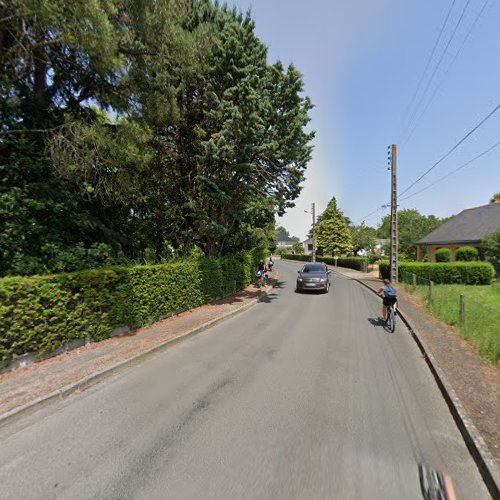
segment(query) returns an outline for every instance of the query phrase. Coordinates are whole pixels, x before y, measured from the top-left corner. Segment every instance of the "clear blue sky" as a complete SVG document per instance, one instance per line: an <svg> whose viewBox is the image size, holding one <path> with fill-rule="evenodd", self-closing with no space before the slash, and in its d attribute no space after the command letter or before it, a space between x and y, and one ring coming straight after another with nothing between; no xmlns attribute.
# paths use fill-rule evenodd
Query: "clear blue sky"
<svg viewBox="0 0 500 500"><path fill-rule="evenodd" d="M331 197L336 196L340 209L355 222L389 201L389 173L386 169L388 144L398 144L398 171L400 192L427 170L500 102L500 1L490 0L474 26L486 0L456 0L414 105L418 103L436 66L437 70L416 116L424 110L430 98L434 96L409 139L405 123L413 114L408 109L453 0L421 0L417 1L385 0L232 0L228 2L244 10L251 9L258 35L269 48L269 61L293 62L304 75L305 90L316 106L312 113L311 127L316 131L315 148L301 195L296 204L280 221L292 234L304 238L312 220L303 210L310 210L311 202L316 202L317 212L321 212ZM500 146L490 153L424 192L400 203L400 208L415 208L425 215L448 216L470 207L486 204L491 196L500 190ZM466 142L406 194L411 194L452 171L500 140L500 109ZM381 210L365 220L366 224L376 227L387 210ZM445 48L464 10L464 14L446 53Z"/></svg>

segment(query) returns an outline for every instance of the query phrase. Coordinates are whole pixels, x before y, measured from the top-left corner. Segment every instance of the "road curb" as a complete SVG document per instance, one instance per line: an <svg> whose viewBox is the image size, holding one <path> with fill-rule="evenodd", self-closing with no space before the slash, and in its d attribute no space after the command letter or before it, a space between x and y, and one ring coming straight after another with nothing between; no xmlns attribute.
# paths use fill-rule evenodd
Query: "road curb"
<svg viewBox="0 0 500 500"><path fill-rule="evenodd" d="M256 304L264 299L274 287L274 283L264 291L258 297L251 299L246 303L234 310L228 312L217 318L208 321L174 338L168 340L161 344L151 348L131 358L124 360L102 370L89 375L77 381L67 385L50 393L11 410L0 415L0 429L15 419L27 415L44 407L56 399L62 399L77 391L85 389L97 383L101 380L132 366L139 364L152 354L160 352L207 329L228 318L242 312Z"/></svg>
<svg viewBox="0 0 500 500"><path fill-rule="evenodd" d="M401 318L403 322L408 328L412 337L416 343L424 358L445 400L455 422L460 431L468 449L475 462L492 498L500 498L500 472L493 457L479 431L470 418L467 413L459 398L423 339L409 319L402 313L400 308L398 308L398 314ZM375 294L377 293L374 289L359 279L348 276L350 278L359 283ZM335 271L344 276L343 272Z"/></svg>

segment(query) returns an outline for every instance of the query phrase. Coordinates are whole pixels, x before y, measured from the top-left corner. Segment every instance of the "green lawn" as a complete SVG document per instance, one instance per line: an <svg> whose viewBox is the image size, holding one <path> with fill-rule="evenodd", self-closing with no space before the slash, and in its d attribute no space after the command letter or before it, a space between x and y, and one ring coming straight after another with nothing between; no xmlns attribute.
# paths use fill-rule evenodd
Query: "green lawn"
<svg viewBox="0 0 500 500"><path fill-rule="evenodd" d="M463 337L471 342L482 357L495 363L500 363L500 284L495 284L488 286L450 285L434 285L434 297L432 301L428 302L428 286L418 286L404 285L406 290L412 293L417 293L425 299L429 310L436 316L449 324L457 327ZM466 322L463 326L460 321L460 296L463 292L465 296L466 306Z"/></svg>

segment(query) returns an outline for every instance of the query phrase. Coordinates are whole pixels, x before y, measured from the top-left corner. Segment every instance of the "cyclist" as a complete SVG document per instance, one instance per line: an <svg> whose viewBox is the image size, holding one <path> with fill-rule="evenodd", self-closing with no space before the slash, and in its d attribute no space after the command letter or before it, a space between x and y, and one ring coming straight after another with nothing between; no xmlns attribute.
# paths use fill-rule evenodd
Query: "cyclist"
<svg viewBox="0 0 500 500"><path fill-rule="evenodd" d="M255 285L258 289L259 288L264 284L268 284L265 282L265 275L267 271L265 265L264 260L260 260L257 270L255 273L255 277L256 281Z"/></svg>
<svg viewBox="0 0 500 500"><path fill-rule="evenodd" d="M269 272L272 272L273 267L274 263L272 257L272 255L269 259L268 264L268 268Z"/></svg>
<svg viewBox="0 0 500 500"><path fill-rule="evenodd" d="M391 285L391 281L388 279L383 279L384 286L379 289L377 293L383 297L383 302L382 317L385 322L388 316L388 308L394 304L397 310L397 292L395 288Z"/></svg>

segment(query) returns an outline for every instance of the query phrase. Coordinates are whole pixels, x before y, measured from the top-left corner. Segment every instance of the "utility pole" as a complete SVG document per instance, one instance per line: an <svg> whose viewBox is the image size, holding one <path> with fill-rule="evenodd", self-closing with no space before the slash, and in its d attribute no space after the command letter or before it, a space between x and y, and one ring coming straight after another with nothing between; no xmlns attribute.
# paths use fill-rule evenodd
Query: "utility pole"
<svg viewBox="0 0 500 500"><path fill-rule="evenodd" d="M393 144L387 148L389 149L388 155L390 163L391 175L391 231L390 254L390 278L393 283L398 283L398 230L397 207L397 148L396 144Z"/></svg>
<svg viewBox="0 0 500 500"><path fill-rule="evenodd" d="M316 263L316 229L315 224L316 220L315 213L315 203L312 203L312 216L313 220L312 233L312 261Z"/></svg>

